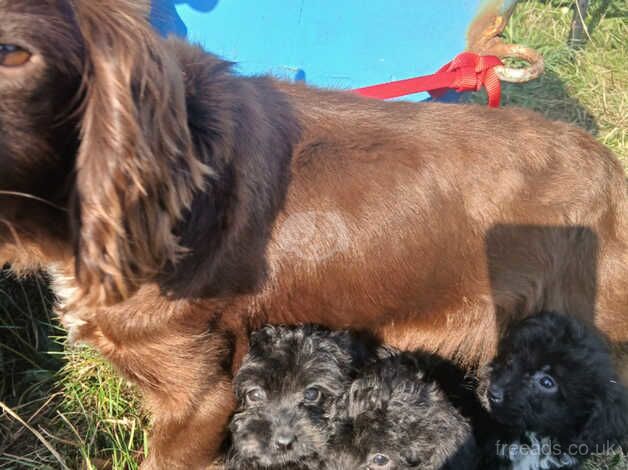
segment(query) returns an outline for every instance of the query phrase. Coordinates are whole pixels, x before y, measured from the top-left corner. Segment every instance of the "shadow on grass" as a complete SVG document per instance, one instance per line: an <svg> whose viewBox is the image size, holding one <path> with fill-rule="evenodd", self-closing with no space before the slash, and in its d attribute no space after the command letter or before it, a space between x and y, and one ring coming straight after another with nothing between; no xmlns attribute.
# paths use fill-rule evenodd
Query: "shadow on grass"
<svg viewBox="0 0 628 470"><path fill-rule="evenodd" d="M559 76L551 71L547 71L539 79L526 83L520 84L502 83L502 106L513 106L531 109L540 113L552 120L563 121L581 127L597 137L599 129L595 116L581 103L570 95ZM483 103L487 102L485 91L470 94L463 100L468 102Z"/></svg>
<svg viewBox="0 0 628 470"><path fill-rule="evenodd" d="M47 420L50 409L40 409L53 395L55 385L56 375L62 366L61 353L62 347L54 338L62 334L52 316L53 296L47 286L47 279L43 276L29 276L18 280L5 266L0 273L0 400L28 421L30 425L36 427L41 420ZM5 458L16 459L23 457L17 449L36 448L37 444L33 436L18 423L0 411L0 465ZM6 457L12 452L18 452L15 457Z"/></svg>
<svg viewBox="0 0 628 470"><path fill-rule="evenodd" d="M46 395L46 385L51 385L55 375L62 365L60 358L54 354L60 352L62 348L53 338L60 333L52 314L53 297L47 286L47 280L42 276L30 276L19 280L5 269L0 272L0 366L2 373L0 377L0 400L11 406L18 406L23 402L38 398L42 393Z"/></svg>
<svg viewBox="0 0 628 470"><path fill-rule="evenodd" d="M598 134L599 129L594 115L576 99L571 96L558 76L550 70L537 80L524 84L505 84L503 92L503 106L519 106L535 110L541 113L549 119L567 122L585 129L595 136Z"/></svg>

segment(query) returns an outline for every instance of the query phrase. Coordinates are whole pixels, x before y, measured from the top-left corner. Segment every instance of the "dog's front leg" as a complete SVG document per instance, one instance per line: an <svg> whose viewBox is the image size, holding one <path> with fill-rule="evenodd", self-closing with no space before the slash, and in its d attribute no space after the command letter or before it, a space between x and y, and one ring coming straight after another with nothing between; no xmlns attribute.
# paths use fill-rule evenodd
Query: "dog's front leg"
<svg viewBox="0 0 628 470"><path fill-rule="evenodd" d="M208 331L207 323L194 317L176 318L161 322L156 321L143 328L137 328L127 319L126 324L111 310L108 315L97 315L81 326L80 339L93 345L127 377L139 387L145 399L145 404L153 416L153 427L149 442L149 455L142 465L142 470L203 470L220 467L212 464L219 456L229 420L235 408L235 402L231 382L231 367L229 359L233 356L231 341L222 333Z"/></svg>
<svg viewBox="0 0 628 470"><path fill-rule="evenodd" d="M141 465L141 470L217 470L223 467L219 460L221 447L230 417L234 408L234 401L230 381L224 381L216 384L212 391L200 398L196 406L186 412L182 409L177 413L173 413L169 410L154 410L154 425L151 435L149 457Z"/></svg>

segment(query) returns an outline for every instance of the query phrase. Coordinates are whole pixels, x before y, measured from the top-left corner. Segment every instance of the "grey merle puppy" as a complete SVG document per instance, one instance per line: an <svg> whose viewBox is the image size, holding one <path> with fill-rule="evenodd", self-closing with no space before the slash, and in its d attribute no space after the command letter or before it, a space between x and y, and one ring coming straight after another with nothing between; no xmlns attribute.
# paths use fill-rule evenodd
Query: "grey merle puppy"
<svg viewBox="0 0 628 470"><path fill-rule="evenodd" d="M332 459L334 428L333 415L337 400L344 394L359 368L371 355L370 343L358 334L340 331L334 332L310 325L298 327L268 326L252 334L249 351L234 380L235 390L239 406L230 425L232 444L227 460L227 469L319 469L326 468L325 459Z"/></svg>
<svg viewBox="0 0 628 470"><path fill-rule="evenodd" d="M434 376L427 369L442 370L446 361L418 352L414 353L389 350L387 354L375 364L366 368L359 378L354 381L345 397L342 413L344 431L338 431L339 436L343 434L345 443L361 461L361 468L372 470L390 470L413 469L435 470L440 469L462 470L475 468L478 454L470 423L458 410L450 400Z"/></svg>
<svg viewBox="0 0 628 470"><path fill-rule="evenodd" d="M481 468L526 470L580 468L583 457L592 453L609 452L618 447L628 436L628 393L618 378L607 343L594 329L569 316L548 312L544 312L515 324L500 342L497 356L480 374L478 395L494 421L492 436L485 443L486 461Z"/></svg>

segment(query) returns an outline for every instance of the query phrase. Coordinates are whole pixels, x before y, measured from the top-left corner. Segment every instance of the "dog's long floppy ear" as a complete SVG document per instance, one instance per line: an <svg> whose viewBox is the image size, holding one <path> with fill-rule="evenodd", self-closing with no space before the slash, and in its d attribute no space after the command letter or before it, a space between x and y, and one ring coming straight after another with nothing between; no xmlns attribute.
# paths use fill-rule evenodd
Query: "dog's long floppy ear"
<svg viewBox="0 0 628 470"><path fill-rule="evenodd" d="M609 381L604 394L598 396L593 410L576 442L587 446L590 452L599 452L608 451L608 445L622 445L628 442L628 391L618 379Z"/></svg>
<svg viewBox="0 0 628 470"><path fill-rule="evenodd" d="M85 42L86 66L84 82L84 102L81 129L81 140L76 166L76 182L78 211L77 238L77 276L84 295L95 302L111 303L128 297L143 282L151 279L167 265L174 262L182 251L172 229L191 203L194 192L202 188L208 169L194 157L190 132L188 128L182 72L161 41L153 32L146 18L148 7L146 2L134 0L75 0L77 22Z"/></svg>

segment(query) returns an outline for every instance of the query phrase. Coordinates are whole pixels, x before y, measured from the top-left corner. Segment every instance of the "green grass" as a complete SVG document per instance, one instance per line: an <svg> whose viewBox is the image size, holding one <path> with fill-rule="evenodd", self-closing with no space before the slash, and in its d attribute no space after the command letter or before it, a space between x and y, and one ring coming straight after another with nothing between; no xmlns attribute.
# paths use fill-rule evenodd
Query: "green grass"
<svg viewBox="0 0 628 470"><path fill-rule="evenodd" d="M142 458L147 448L148 420L141 410L138 395L128 383L118 375L90 348L78 348L68 353L68 362L62 372L61 388L65 397L60 406L65 414L65 425L73 430L74 444L74 461L78 456L85 462L89 462L93 468L102 467L102 463L110 461L112 469L130 469L137 468L136 462Z"/></svg>
<svg viewBox="0 0 628 470"><path fill-rule="evenodd" d="M135 469L147 449L148 418L141 411L137 394L129 384L112 370L110 366L91 349L86 347L64 348L63 332L49 319L53 297L46 287L45 279L29 278L18 281L6 272L0 278L0 362L2 369L0 380L0 400L4 405L0 411L0 469L9 468L58 469L65 465L71 469ZM39 438L8 413L8 409L40 434ZM56 449L61 459L55 457L50 448Z"/></svg>
<svg viewBox="0 0 628 470"><path fill-rule="evenodd" d="M89 348L65 349L63 333L51 318L52 297L45 287L45 280L31 278L18 282L6 275L0 277L0 401L4 406L0 411L0 469L56 469L64 467L50 449L54 450L69 469L134 469L146 451L149 422L139 405L137 392ZM625 45L628 41L628 21L625 1L592 0L589 21L590 39L584 48L575 51L566 45L572 13L572 1L537 1L521 2L505 33L506 40L536 47L546 58L546 75L527 85L504 85L504 104L534 108L551 118L567 121L588 129L602 142L618 154L628 169L628 149L626 142L628 111L628 71ZM628 459L618 454L593 460L586 465L589 470L628 470ZM18 416L30 426L31 431L18 422L10 413ZM471 99L483 100L481 93Z"/></svg>
<svg viewBox="0 0 628 470"><path fill-rule="evenodd" d="M507 106L513 105L534 109L553 119L569 122L588 130L619 156L628 169L628 68L627 64L628 24L628 3L620 0L591 0L588 22L589 40L582 49L571 49L567 44L573 11L570 7L574 1L527 1L519 4L505 31L505 41L530 46L539 51L545 59L545 74L539 79L522 85L504 84L502 103ZM472 99L485 102L485 98L481 94Z"/></svg>
<svg viewBox="0 0 628 470"><path fill-rule="evenodd" d="M3 370L0 379L0 400L3 404L0 414L0 468L58 469L65 465L71 469L134 469L144 452L147 441L148 419L141 413L137 395L125 381L112 371L111 367L91 349L83 347L65 349L63 333L50 318L53 298L47 289L45 279L29 278L18 281L6 272L0 277L0 364ZM37 432L39 436L21 424L16 417L8 414L15 414ZM56 458L50 448L55 449L61 458Z"/></svg>

